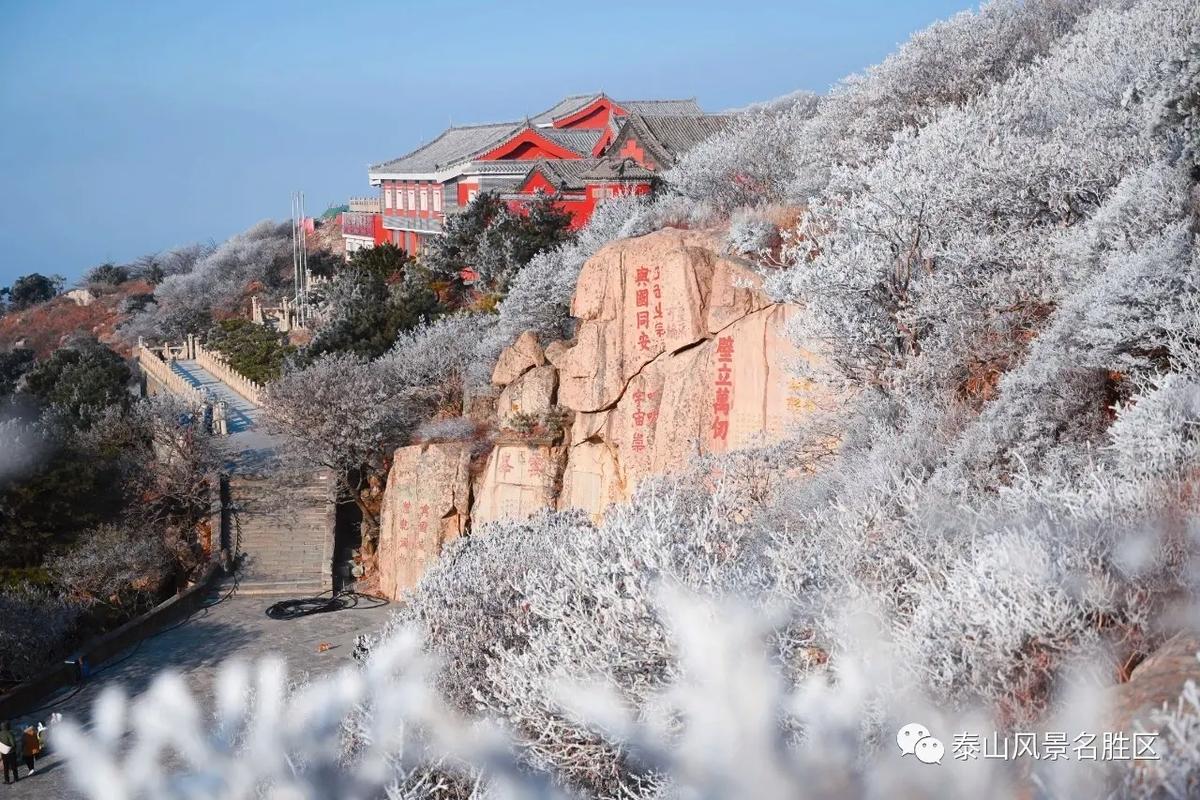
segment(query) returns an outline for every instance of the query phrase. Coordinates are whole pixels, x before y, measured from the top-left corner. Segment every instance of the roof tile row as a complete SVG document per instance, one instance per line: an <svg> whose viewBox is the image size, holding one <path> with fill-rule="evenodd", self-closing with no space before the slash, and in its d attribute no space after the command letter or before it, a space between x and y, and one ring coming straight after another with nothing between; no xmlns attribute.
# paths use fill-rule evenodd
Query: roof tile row
<svg viewBox="0 0 1200 800"><path fill-rule="evenodd" d="M433 140L400 157L370 166L371 172L425 174L439 171L470 160L494 148L524 129L526 125L543 126L578 112L606 94L600 93L569 96L526 122L517 121L465 126L452 126ZM664 114L704 114L694 99L680 100L648 100L612 101L628 112L646 117ZM539 133L582 156L590 156L604 129L576 130L541 127Z"/></svg>

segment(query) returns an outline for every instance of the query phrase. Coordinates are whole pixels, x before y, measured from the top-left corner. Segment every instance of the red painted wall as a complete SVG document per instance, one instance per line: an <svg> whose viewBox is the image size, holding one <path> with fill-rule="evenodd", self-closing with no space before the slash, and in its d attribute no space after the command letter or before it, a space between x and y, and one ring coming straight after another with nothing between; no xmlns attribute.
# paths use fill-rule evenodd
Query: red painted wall
<svg viewBox="0 0 1200 800"><path fill-rule="evenodd" d="M571 194L557 201L557 207L571 214L572 218L570 226L570 230L577 230L587 223L599 200L596 189L610 189L614 191L629 191L636 195L645 195L651 192L650 182L638 183L626 183L622 184L589 184L584 195ZM553 193L558 190L539 172L535 172L516 190L519 194L533 197L538 191ZM524 201L513 200L508 203L510 210L516 213L523 213L527 210Z"/></svg>
<svg viewBox="0 0 1200 800"><path fill-rule="evenodd" d="M647 159L644 149L638 143L634 137L630 136L621 147L617 155L622 158L628 157L633 159L637 164L651 170L655 170L656 166L653 159Z"/></svg>
<svg viewBox="0 0 1200 800"><path fill-rule="evenodd" d="M468 197L470 190L479 191L479 186L478 182L459 182L457 185L457 203L460 208L464 207L470 202Z"/></svg>

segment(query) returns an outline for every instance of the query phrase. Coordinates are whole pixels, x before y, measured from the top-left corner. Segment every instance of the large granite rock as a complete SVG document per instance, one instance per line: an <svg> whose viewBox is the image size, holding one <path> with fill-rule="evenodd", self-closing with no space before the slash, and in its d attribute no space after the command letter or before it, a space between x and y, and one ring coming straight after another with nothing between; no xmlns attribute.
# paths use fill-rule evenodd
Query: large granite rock
<svg viewBox="0 0 1200 800"><path fill-rule="evenodd" d="M465 442L405 446L396 451L384 494L378 554L380 588L388 598L398 599L417 583L429 563L437 557L444 543L464 533L468 521L470 485L469 472L469 449Z"/></svg>
<svg viewBox="0 0 1200 800"><path fill-rule="evenodd" d="M546 414L554 404L555 391L557 387L557 373L553 366L543 365L529 370L513 381L501 392L496 411L497 416L501 425L508 418L520 413L537 415Z"/></svg>
<svg viewBox="0 0 1200 800"><path fill-rule="evenodd" d="M646 365L663 354L676 352L700 341L747 314L771 304L761 291L758 276L718 254L720 246L708 233L668 229L634 239L617 241L599 250L582 268L571 313L581 320L574 347L553 360L560 371L560 403L577 411L597 411L608 407L620 397L628 381Z"/></svg>
<svg viewBox="0 0 1200 800"><path fill-rule="evenodd" d="M498 443L489 456L485 470L476 482L474 504L471 511L472 525L476 527L500 519L524 519L542 509L554 507L560 483L563 448L547 444L533 443Z"/></svg>
<svg viewBox="0 0 1200 800"><path fill-rule="evenodd" d="M626 500L647 476L682 469L697 458L780 438L814 401L815 389L792 378L791 362L813 356L789 342L785 329L800 309L769 302L756 275L723 253L723 245L706 232L666 230L605 246L583 266L572 307L580 322L573 343L549 342L544 349L529 331L503 352L491 378L501 388L494 420L499 429L516 413L541 415L558 405L575 412L565 445L553 443L551 430L534 430L545 440L521 441L504 432L473 484L471 527L502 519L523 519L545 508L581 508L597 517L611 504ZM446 509L457 530L462 530L465 466L450 469L409 477L434 507ZM409 586L440 547L440 540L407 538L392 530L392 586ZM402 567L395 561L400 545L415 563ZM409 462L397 458L397 469L410 469Z"/></svg>
<svg viewBox="0 0 1200 800"><path fill-rule="evenodd" d="M557 502L558 509L581 508L597 518L609 506L622 500L626 495L623 473L615 449L601 440L588 440L572 445L568 454L568 460L563 477L563 486Z"/></svg>
<svg viewBox="0 0 1200 800"><path fill-rule="evenodd" d="M493 371L492 384L499 386L506 386L528 370L546 363L544 352L535 333L527 330L519 336L513 344L503 350Z"/></svg>
<svg viewBox="0 0 1200 800"><path fill-rule="evenodd" d="M710 455L780 438L813 400L787 370L791 361L809 355L793 346L784 334L789 320L798 312L795 307L775 305L751 312L695 347L653 360L632 377L616 404L605 411L577 414L571 433L569 455L560 507L580 507L596 516L610 503L627 499L646 476L681 469L696 455Z"/></svg>

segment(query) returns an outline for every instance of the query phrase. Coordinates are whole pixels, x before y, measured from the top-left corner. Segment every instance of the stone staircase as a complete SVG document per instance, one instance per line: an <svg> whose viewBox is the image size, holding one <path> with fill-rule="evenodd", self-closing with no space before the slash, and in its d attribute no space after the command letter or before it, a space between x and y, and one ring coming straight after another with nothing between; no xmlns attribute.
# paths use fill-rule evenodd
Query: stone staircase
<svg viewBox="0 0 1200 800"><path fill-rule="evenodd" d="M321 473L302 481L289 480L283 475L234 475L228 479L228 515L229 547L236 546L241 558L238 592L242 594L285 594L296 598L313 596L329 590L332 586L331 567L333 552L335 515L333 502L334 488L332 477Z"/></svg>
<svg viewBox="0 0 1200 800"><path fill-rule="evenodd" d="M225 468L229 474L223 498L222 545L239 556L239 592L243 594L278 594L301 598L320 594L332 588L332 565L335 527L334 482L330 475L321 473L300 477L280 470L276 454L287 437L262 429L260 387L243 378L205 349L191 336L183 346L168 345L152 350L139 342L139 362L147 376L156 380L158 386L190 398L201 397L224 403L228 433L220 441L227 457Z"/></svg>

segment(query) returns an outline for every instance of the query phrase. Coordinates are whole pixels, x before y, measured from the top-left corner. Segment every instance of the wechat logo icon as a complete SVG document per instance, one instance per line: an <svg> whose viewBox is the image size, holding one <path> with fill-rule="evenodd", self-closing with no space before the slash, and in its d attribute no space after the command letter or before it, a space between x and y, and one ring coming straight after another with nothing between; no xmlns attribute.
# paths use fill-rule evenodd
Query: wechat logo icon
<svg viewBox="0 0 1200 800"><path fill-rule="evenodd" d="M914 755L916 759L926 764L940 763L944 754L944 745L942 741L932 736L926 727L918 723L909 723L901 728L897 734L897 743L903 755Z"/></svg>

